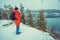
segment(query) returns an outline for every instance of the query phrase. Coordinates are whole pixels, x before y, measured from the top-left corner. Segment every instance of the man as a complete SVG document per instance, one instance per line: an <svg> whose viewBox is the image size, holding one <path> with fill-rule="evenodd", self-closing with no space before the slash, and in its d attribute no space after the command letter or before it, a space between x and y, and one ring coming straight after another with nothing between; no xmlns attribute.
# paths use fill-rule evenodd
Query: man
<svg viewBox="0 0 60 40"><path fill-rule="evenodd" d="M11 12L15 13L15 20L13 20L13 21L16 26L16 34L20 34L22 32L20 31L19 33L20 27L19 29L20 21L22 14L20 12L19 14L18 7L14 7L16 8Z"/></svg>

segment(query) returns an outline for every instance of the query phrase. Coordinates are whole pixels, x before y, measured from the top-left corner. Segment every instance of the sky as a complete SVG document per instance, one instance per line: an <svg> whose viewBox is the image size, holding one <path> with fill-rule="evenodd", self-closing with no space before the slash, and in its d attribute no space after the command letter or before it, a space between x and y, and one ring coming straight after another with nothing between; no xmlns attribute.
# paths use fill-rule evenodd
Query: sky
<svg viewBox="0 0 60 40"><path fill-rule="evenodd" d="M37 10L44 9L59 9L60 11L60 2L58 0L0 0L0 7L1 7L5 4L9 5L7 4L9 4L13 6L14 8L15 6L20 7L18 6L22 3L25 9ZM44 1L42 4L40 3L43 1Z"/></svg>

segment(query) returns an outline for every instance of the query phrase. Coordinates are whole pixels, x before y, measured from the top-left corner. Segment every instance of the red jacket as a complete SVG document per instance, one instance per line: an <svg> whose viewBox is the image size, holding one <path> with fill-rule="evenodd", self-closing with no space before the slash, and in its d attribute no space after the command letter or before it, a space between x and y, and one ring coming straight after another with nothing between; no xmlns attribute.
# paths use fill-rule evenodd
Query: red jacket
<svg viewBox="0 0 60 40"><path fill-rule="evenodd" d="M12 21L16 24L15 25L19 26L17 25L20 25L20 20L22 15L20 15L22 14L17 11L19 10L13 10L14 13L15 11L15 16L16 20Z"/></svg>

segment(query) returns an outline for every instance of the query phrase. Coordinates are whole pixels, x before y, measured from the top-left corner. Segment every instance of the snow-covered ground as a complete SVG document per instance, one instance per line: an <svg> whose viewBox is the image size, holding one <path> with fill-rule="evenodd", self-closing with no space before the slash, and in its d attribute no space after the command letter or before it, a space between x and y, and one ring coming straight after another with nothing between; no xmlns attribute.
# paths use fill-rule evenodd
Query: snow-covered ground
<svg viewBox="0 0 60 40"><path fill-rule="evenodd" d="M49 33L44 32L31 27L29 27L29 25L22 24L21 22L20 27L22 33L18 35L16 35L15 30L16 32L15 28L16 30L15 26L16 28L15 24L11 24L10 26L3 26L1 25L6 24L12 21L3 20L0 20L0 40L56 40L54 38L49 35Z"/></svg>

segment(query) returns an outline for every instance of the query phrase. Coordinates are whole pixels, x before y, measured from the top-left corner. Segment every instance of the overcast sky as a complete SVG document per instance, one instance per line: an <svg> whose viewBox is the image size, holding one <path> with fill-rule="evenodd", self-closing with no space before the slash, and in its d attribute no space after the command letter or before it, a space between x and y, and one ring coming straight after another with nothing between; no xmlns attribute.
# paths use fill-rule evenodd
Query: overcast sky
<svg viewBox="0 0 60 40"><path fill-rule="evenodd" d="M28 8L32 10L45 9L59 9L60 11L60 2L57 0L44 0L44 1L41 5L41 1L43 0L0 0L0 7L1 7L5 4L12 4L10 5L19 7L20 3L22 3L26 10Z"/></svg>

